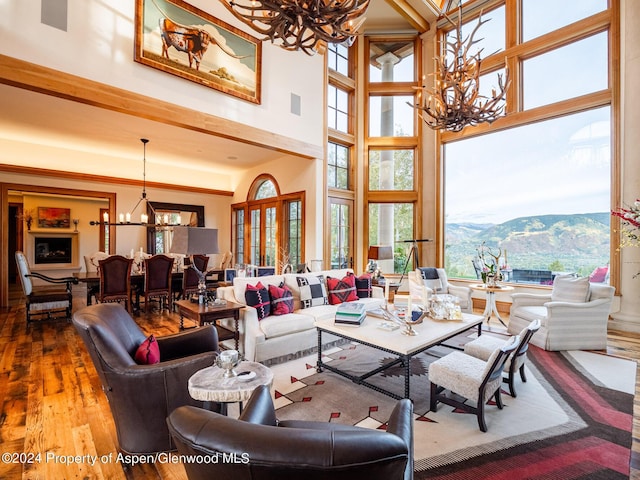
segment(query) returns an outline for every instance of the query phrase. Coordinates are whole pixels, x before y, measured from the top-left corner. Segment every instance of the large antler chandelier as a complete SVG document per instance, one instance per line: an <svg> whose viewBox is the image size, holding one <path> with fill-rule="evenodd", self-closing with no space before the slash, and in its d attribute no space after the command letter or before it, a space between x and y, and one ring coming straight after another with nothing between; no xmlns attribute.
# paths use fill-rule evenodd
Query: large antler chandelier
<svg viewBox="0 0 640 480"><path fill-rule="evenodd" d="M506 105L506 93L509 83L509 71L505 67L505 75L497 74L498 90L492 88L492 96L488 97L480 94L481 50L472 55L471 50L481 40L476 40L475 36L480 27L488 21L479 16L478 23L468 37L462 38L462 13L460 7L456 25L455 38L451 40L447 39L445 51L441 58L435 58L434 88L427 91L422 105L414 105L422 111L422 118L431 129L458 131L469 125L475 125L485 122L491 123L504 114ZM450 22L454 23L450 18L444 15Z"/></svg>
<svg viewBox="0 0 640 480"><path fill-rule="evenodd" d="M233 14L240 20L273 42L277 39L281 40L280 46L287 50L301 50L310 55L316 53L320 42L349 45L353 44L354 36L364 20L363 16L371 0L221 0Z"/></svg>

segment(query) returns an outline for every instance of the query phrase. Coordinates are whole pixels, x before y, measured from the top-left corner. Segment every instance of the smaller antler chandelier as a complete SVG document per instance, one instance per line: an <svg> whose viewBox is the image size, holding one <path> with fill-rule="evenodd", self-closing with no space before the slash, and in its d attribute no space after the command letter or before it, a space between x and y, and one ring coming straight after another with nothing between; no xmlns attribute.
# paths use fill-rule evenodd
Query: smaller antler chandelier
<svg viewBox="0 0 640 480"><path fill-rule="evenodd" d="M481 40L475 40L475 35L481 26L490 20L482 20L481 15L476 26L469 36L463 39L462 32L462 15L460 7L456 26L455 39L446 41L445 55L435 59L435 79L433 91L426 90L428 95L423 104L413 106L422 110L422 118L430 128L457 132L469 125L475 125L485 122L491 123L504 114L506 103L505 99L509 81L509 70L505 68L505 75L498 74L498 91L493 89L491 98L480 94L481 50L471 56L470 51ZM450 18L445 16L450 22L454 23Z"/></svg>
<svg viewBox="0 0 640 480"><path fill-rule="evenodd" d="M370 0L225 0L221 0L233 15L259 33L265 36L264 40L269 39L273 42L277 39L281 40L281 47L287 50L301 50L310 55L316 53L320 42L342 44L349 46L353 43L355 34L364 21L363 15L366 11Z"/></svg>

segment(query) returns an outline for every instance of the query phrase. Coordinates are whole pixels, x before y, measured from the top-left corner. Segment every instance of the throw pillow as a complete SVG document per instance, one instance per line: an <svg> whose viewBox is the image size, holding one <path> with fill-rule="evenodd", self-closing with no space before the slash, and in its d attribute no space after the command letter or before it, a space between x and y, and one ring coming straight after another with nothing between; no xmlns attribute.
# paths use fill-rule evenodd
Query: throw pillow
<svg viewBox="0 0 640 480"><path fill-rule="evenodd" d="M154 335L151 335L141 343L136 352L134 358L137 364L144 365L156 364L160 362L160 354L159 347Z"/></svg>
<svg viewBox="0 0 640 480"><path fill-rule="evenodd" d="M606 278L608 271L608 266L604 266L606 267L596 267L589 277L589 281L593 283L603 283L606 279Z"/></svg>
<svg viewBox="0 0 640 480"><path fill-rule="evenodd" d="M589 281L588 277L575 277L571 275L557 275L554 280L551 297L551 301L558 301L576 303L583 303L588 300L589 292Z"/></svg>
<svg viewBox="0 0 640 480"><path fill-rule="evenodd" d="M349 274L341 279L334 278L329 276L326 277L329 304L334 305L346 302L359 300L356 292L355 275Z"/></svg>
<svg viewBox="0 0 640 480"><path fill-rule="evenodd" d="M258 316L258 321L270 315L271 311L271 302L268 291L260 281L256 285L246 284L245 298L247 305L255 308Z"/></svg>
<svg viewBox="0 0 640 480"><path fill-rule="evenodd" d="M293 295L290 289L282 282L279 286L273 285L268 286L271 299L271 313L274 315L282 315L292 313L294 309Z"/></svg>
<svg viewBox="0 0 640 480"><path fill-rule="evenodd" d="M364 274L355 278L356 292L358 298L372 298L372 279L370 274Z"/></svg>
<svg viewBox="0 0 640 480"><path fill-rule="evenodd" d="M328 301L324 277L320 276L299 276L296 278L300 291L301 308L308 308L314 306L327 305Z"/></svg>
<svg viewBox="0 0 640 480"><path fill-rule="evenodd" d="M433 267L419 267L417 272L419 276L422 280L424 285L429 288L436 293L442 290L442 282L439 276L437 269Z"/></svg>

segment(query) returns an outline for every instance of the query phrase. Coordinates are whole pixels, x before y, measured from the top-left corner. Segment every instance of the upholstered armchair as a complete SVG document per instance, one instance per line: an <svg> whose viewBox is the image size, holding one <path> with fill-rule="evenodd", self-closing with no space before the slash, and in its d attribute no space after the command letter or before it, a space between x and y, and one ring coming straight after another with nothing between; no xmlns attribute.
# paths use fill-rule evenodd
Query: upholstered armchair
<svg viewBox="0 0 640 480"><path fill-rule="evenodd" d="M508 333L517 334L535 319L540 319L541 327L531 340L531 344L547 350L607 349L607 325L615 288L608 285L589 283L587 278L567 278L557 275L551 294L515 293L511 295L513 300L508 328Z"/></svg>
<svg viewBox="0 0 640 480"><path fill-rule="evenodd" d="M189 480L224 479L325 480L409 480L413 478L413 408L409 399L400 400L391 414L386 431L321 422L290 420L278 421L268 386L261 386L256 389L246 405L239 419L235 419L193 407L182 407L172 412L167 421L180 455L220 455L217 462L186 463L185 467Z"/></svg>
<svg viewBox="0 0 640 480"><path fill-rule="evenodd" d="M119 303L104 303L83 308L73 315L73 322L84 342L99 376L110 407L115 424L119 447L124 453L139 454L175 450L165 419L176 408L183 405L202 406L202 402L192 399L188 392L188 379L196 372L214 364L217 357L218 341L216 329L210 325L182 333L156 338L159 349L160 361L154 364L138 364L135 360L136 353L147 337L139 328L131 316Z"/></svg>
<svg viewBox="0 0 640 480"><path fill-rule="evenodd" d="M456 296L460 299L460 306L462 311L468 313L473 313L472 291L469 287L453 285L448 282L447 274L444 268L426 269L437 272L437 278L429 279L422 279L421 269L417 269L408 273L409 289L413 301L421 302L423 297L423 286L426 286L430 294L448 294Z"/></svg>
<svg viewBox="0 0 640 480"><path fill-rule="evenodd" d="M72 309L72 284L77 284L79 280L73 277L54 278L35 272L31 272L29 264L23 252L16 250L15 255L16 262L21 283L26 300L26 319L28 325L32 320L34 315L47 317L49 320L53 314L64 312L65 318L70 318ZM34 278L41 280L50 285L44 285L34 286L32 279Z"/></svg>

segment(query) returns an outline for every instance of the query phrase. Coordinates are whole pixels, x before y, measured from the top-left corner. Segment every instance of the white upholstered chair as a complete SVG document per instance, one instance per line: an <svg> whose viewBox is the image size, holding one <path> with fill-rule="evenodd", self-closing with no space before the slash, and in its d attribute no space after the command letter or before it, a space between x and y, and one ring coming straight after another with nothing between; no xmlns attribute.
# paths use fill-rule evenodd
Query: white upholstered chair
<svg viewBox="0 0 640 480"><path fill-rule="evenodd" d="M586 277L578 277L556 276L551 294L515 293L511 295L513 300L508 328L510 334L518 333L535 319L541 319L540 331L531 339L531 343L546 350L594 350L607 349L607 324L615 289L609 285L590 283Z"/></svg>
<svg viewBox="0 0 640 480"><path fill-rule="evenodd" d="M487 432L487 427L484 415L484 406L493 397L499 410L503 408L501 396L502 372L509 355L517 348L520 340L517 335L510 338L495 349L486 362L477 358L459 351L452 352L430 364L428 371L430 383L430 410L436 412L438 403L442 403L476 414L479 427L482 432ZM453 397L446 395L445 389L464 398L468 401L460 401Z"/></svg>
<svg viewBox="0 0 640 480"><path fill-rule="evenodd" d="M427 280L423 280L420 269L408 272L409 290L413 302L421 303L423 298L423 286L426 286L430 294L450 294L460 298L460 306L462 311L468 313L472 313L473 307L471 295L472 291L469 287L450 284L444 268L437 268L429 270L436 270L439 279Z"/></svg>
<svg viewBox="0 0 640 480"><path fill-rule="evenodd" d="M525 365L529 342L535 333L539 330L541 323L538 318L532 322L520 332L520 342L514 352L508 359L503 370L508 376L503 377L503 381L508 383L511 396L516 398L515 382L515 378L518 371L523 382L526 382ZM464 346L464 353L486 361L487 361L494 351L504 343L504 339L488 335L481 335Z"/></svg>
<svg viewBox="0 0 640 480"><path fill-rule="evenodd" d="M109 257L109 254L99 251L89 255L85 255L84 258L86 272L97 272L100 259L101 261Z"/></svg>

